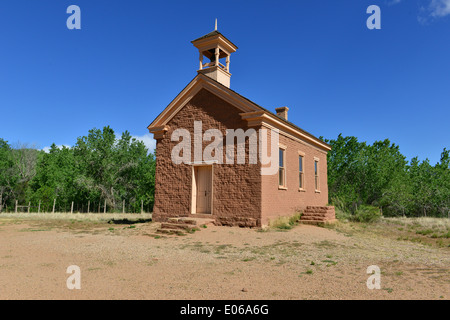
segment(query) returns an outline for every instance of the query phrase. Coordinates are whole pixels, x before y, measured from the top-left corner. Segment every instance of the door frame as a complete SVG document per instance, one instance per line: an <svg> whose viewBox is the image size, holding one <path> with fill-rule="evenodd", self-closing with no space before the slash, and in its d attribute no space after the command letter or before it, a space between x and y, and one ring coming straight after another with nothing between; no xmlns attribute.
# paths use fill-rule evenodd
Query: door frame
<svg viewBox="0 0 450 320"><path fill-rule="evenodd" d="M203 162L201 163L191 163L191 196L190 209L190 213L194 215L203 215L212 216L214 213L214 201L213 203L214 195L214 184L213 186L214 178L214 163L207 163ZM196 192L193 191L196 190L197 186L197 182L195 178L195 169L198 167L210 167L211 169L211 188L210 199L211 207L210 212L209 214L201 213L197 213L197 197Z"/></svg>

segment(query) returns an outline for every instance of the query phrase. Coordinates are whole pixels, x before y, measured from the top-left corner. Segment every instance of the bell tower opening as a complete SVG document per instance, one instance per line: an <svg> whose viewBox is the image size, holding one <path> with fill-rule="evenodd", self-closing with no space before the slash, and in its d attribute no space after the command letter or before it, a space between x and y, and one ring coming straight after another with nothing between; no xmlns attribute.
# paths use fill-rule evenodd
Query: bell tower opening
<svg viewBox="0 0 450 320"><path fill-rule="evenodd" d="M231 75L230 70L230 55L236 51L237 47L217 30L217 20L215 30L191 42L199 51L199 69L197 72L205 75L215 80L229 88ZM205 57L210 60L205 62Z"/></svg>

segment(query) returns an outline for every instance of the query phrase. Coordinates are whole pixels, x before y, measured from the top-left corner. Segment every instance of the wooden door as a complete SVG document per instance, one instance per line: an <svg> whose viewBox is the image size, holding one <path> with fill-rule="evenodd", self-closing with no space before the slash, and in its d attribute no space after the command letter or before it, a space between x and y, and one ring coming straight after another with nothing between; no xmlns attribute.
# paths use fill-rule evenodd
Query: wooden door
<svg viewBox="0 0 450 320"><path fill-rule="evenodd" d="M211 214L211 198L212 194L211 190L212 184L212 166L200 166L195 168L197 172L196 177L196 213L203 214Z"/></svg>

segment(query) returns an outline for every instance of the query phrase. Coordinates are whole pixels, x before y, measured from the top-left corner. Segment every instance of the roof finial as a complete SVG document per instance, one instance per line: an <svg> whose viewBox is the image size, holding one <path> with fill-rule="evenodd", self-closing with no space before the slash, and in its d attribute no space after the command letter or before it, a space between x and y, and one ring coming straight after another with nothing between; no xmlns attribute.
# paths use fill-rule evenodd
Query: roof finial
<svg viewBox="0 0 450 320"><path fill-rule="evenodd" d="M217 17L215 20L215 31L217 31Z"/></svg>

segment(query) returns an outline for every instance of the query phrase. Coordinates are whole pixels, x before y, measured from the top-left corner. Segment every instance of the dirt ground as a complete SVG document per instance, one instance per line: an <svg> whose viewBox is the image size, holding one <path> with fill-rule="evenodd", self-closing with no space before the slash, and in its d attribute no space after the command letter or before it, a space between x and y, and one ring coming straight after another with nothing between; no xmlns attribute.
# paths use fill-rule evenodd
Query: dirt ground
<svg viewBox="0 0 450 320"><path fill-rule="evenodd" d="M426 243L408 241L381 231L384 227L346 225L330 228L300 225L290 230L262 230L209 226L194 233L183 236L165 236L155 233L159 224L146 221L117 220L113 223L104 220L17 218L0 216L0 299L187 299L264 300L287 299L450 299L450 249L447 244L439 246ZM81 289L68 290L66 283L69 275L66 271L70 265L79 266L81 271ZM381 289L368 290L366 282L369 277L366 268L376 264L381 270Z"/></svg>

